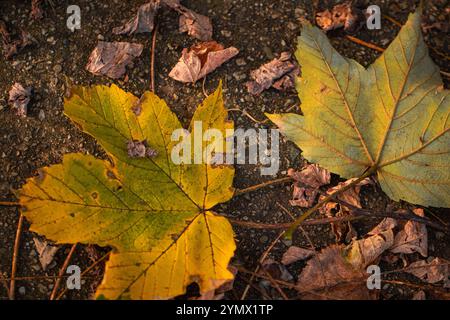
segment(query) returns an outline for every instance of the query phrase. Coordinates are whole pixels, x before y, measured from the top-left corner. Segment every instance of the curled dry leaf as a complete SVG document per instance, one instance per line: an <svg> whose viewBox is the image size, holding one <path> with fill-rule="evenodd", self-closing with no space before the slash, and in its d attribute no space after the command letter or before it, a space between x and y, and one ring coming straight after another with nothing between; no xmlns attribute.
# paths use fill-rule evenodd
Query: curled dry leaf
<svg viewBox="0 0 450 320"><path fill-rule="evenodd" d="M37 251L39 256L39 260L44 272L53 260L55 255L59 248L58 247L49 245L47 241L45 240L40 240L39 238L35 237L33 239Z"/></svg>
<svg viewBox="0 0 450 320"><path fill-rule="evenodd" d="M152 0L147 3L140 6L135 17L130 20L123 26L114 28L113 31L114 34L125 34L130 35L136 33L141 33L152 32L154 28L154 24L155 16L157 12L160 7L160 0Z"/></svg>
<svg viewBox="0 0 450 320"><path fill-rule="evenodd" d="M0 19L0 34L2 39L3 47L4 54L6 59L10 59L11 58L22 50L36 41L28 32L22 30L18 39L13 40L10 34L4 21Z"/></svg>
<svg viewBox="0 0 450 320"><path fill-rule="evenodd" d="M353 238L357 236L356 231L350 221L345 222L336 222L331 224L332 230L338 242L344 241L348 243ZM368 177L352 188L336 196L339 200L344 201L356 207L361 208L359 193L362 186L370 183L370 179ZM335 202L330 201L319 209L320 212L328 217L348 215L350 210L346 207ZM326 194L331 194L337 191L343 187L351 183L355 178L340 183L334 187L328 189ZM320 196L320 200L324 198L324 196Z"/></svg>
<svg viewBox="0 0 450 320"><path fill-rule="evenodd" d="M331 245L312 257L302 271L299 277L295 288L301 293L302 299L346 299L344 300L352 299L364 300L375 299L377 294L375 290L369 290L366 283L367 273L363 270L356 268L345 259L345 249L343 246Z"/></svg>
<svg viewBox="0 0 450 320"><path fill-rule="evenodd" d="M25 88L19 83L14 83L9 92L9 99L8 101L15 110L16 114L21 117L26 117L27 113L28 105L30 101L32 92L32 88L30 87Z"/></svg>
<svg viewBox="0 0 450 320"><path fill-rule="evenodd" d="M449 266L450 262L443 259L436 257L430 263L424 260L420 260L410 264L408 268L405 271L421 279L422 280L432 284L442 281L444 282L444 287L448 288L450 287L449 274Z"/></svg>
<svg viewBox="0 0 450 320"><path fill-rule="evenodd" d="M364 15L361 10L354 7L350 1L348 1L341 4L336 5L330 10L328 9L323 11L316 14L316 22L319 27L326 31L337 29L342 27L347 31L354 31L361 26L361 24L364 20Z"/></svg>
<svg viewBox="0 0 450 320"><path fill-rule="evenodd" d="M305 249L300 247L294 246L290 246L287 251L283 254L281 262L285 265L291 264L297 261L304 260L308 259L309 258L315 254L315 251L310 249Z"/></svg>
<svg viewBox="0 0 450 320"><path fill-rule="evenodd" d="M424 257L428 257L428 238L427 229L425 225L421 223L414 221L409 221L405 223L403 230L399 231L395 237L394 243L391 249L392 253L399 253L410 254L416 252L420 253ZM418 208L413 210L415 214L421 217L425 217L423 209Z"/></svg>
<svg viewBox="0 0 450 320"><path fill-rule="evenodd" d="M394 236L393 229L396 225L396 221L390 218L386 218L366 235L368 236L359 240L354 240L348 249L347 260L356 268L360 268L364 269L369 265L375 262L381 255L381 254L392 246L394 242Z"/></svg>
<svg viewBox="0 0 450 320"><path fill-rule="evenodd" d="M230 59L238 54L239 50L234 47L225 48L220 44L214 41L207 42L203 42L193 46L189 49L183 49L181 58L171 71L169 76L178 81L187 83L191 82L193 83L202 78Z"/></svg>
<svg viewBox="0 0 450 320"><path fill-rule="evenodd" d="M189 36L196 38L202 41L208 41L212 39L213 27L210 18L206 16L197 13L191 10L180 4L179 0L163 0L164 4L175 10L180 14L179 23L179 31L183 33L183 32L187 32Z"/></svg>
<svg viewBox="0 0 450 320"><path fill-rule="evenodd" d="M279 90L285 90L293 87L295 77L301 72L295 63L291 61L291 54L288 52L282 52L279 57L263 65L259 68L251 72L250 75L253 80L246 83L248 91L252 94L257 95L272 86Z"/></svg>
<svg viewBox="0 0 450 320"><path fill-rule="evenodd" d="M90 55L86 70L96 75L104 75L113 79L117 79L122 77L125 74L127 66L132 63L132 60L141 55L143 48L142 44L123 42L109 42L99 41L97 46Z"/></svg>
<svg viewBox="0 0 450 320"><path fill-rule="evenodd" d="M274 279L278 279L283 281L288 282L293 280L293 276L290 273L286 268L285 266L274 260L270 258L268 258L264 260L262 264L262 269L258 272L264 276L266 272L267 273Z"/></svg>
<svg viewBox="0 0 450 320"><path fill-rule="evenodd" d="M294 206L307 207L311 207L313 204L317 196L319 187L329 184L331 176L329 171L315 164L309 164L303 169L299 172L292 169L288 169L288 175L294 179L293 188L294 186L293 194L293 198L289 203Z"/></svg>

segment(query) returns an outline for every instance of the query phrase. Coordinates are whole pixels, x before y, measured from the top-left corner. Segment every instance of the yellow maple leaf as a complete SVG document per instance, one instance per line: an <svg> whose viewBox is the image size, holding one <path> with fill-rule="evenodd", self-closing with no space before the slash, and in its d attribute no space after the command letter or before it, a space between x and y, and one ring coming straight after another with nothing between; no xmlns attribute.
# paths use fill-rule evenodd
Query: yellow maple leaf
<svg viewBox="0 0 450 320"><path fill-rule="evenodd" d="M232 279L233 275L227 268L235 249L233 232L228 220L210 211L214 205L229 200L233 194L232 184L234 173L233 166L214 166L207 164L174 164L171 158L171 150L177 142L171 140L173 131L183 127L163 100L148 91L139 99L114 85L110 87L102 86L74 88L65 103L65 114L96 139L108 154L110 160L101 160L89 155L69 154L64 156L63 163L44 168L38 177L28 179L19 194L21 206L25 216L31 223L30 229L58 243L87 243L113 247L113 251L107 264L104 278L97 291L97 295L111 299L167 299L184 293L187 285L198 282L201 293L209 291ZM203 132L211 127L225 133L226 128L233 128L233 123L227 120L227 113L222 100L221 86L196 109L192 121L203 121ZM153 157L130 157L128 141L143 141L155 151Z"/></svg>

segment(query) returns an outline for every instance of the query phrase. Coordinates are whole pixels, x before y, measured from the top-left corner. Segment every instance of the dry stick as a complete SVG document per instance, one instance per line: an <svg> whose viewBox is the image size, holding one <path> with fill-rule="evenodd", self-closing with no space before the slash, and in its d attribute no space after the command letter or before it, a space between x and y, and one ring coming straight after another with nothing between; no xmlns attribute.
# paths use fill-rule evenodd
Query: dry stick
<svg viewBox="0 0 450 320"><path fill-rule="evenodd" d="M262 274L258 274L252 271L248 270L244 267L240 266L237 266L238 271L241 272L252 275L253 276L257 278L261 278L267 280L269 280L267 276ZM295 289L296 286L293 284L282 280L274 279L274 280L277 284L286 288L293 289Z"/></svg>
<svg viewBox="0 0 450 320"><path fill-rule="evenodd" d="M348 35L344 36L349 40L353 42L364 46L375 50L380 52L384 52L385 49L382 48L374 44L370 43L367 42L352 36Z"/></svg>
<svg viewBox="0 0 450 320"><path fill-rule="evenodd" d="M281 178L269 181L256 185L247 188L241 189L236 189L233 196L237 196L263 188L267 186L272 185L281 184L289 181L293 181L291 177L284 177L282 178Z"/></svg>
<svg viewBox="0 0 450 320"><path fill-rule="evenodd" d="M362 176L345 186L331 194L326 196L325 198L319 201L316 205L309 209L292 223L288 230L286 232L286 238L292 238L292 234L302 222L317 210L327 203L332 200L338 195L348 190L356 185L363 180L371 175L376 171L376 167L374 166L367 170Z"/></svg>
<svg viewBox="0 0 450 320"><path fill-rule="evenodd" d="M283 235L285 232L286 231L282 231L274 240L266 250L260 258L259 262L254 272L256 275L260 269L260 267L267 257L270 252L273 248L277 242ZM249 280L249 283L244 290L244 291L241 297L241 300L244 300L247 294L251 284L255 276L253 274Z"/></svg>
<svg viewBox="0 0 450 320"><path fill-rule="evenodd" d="M255 118L244 109L245 110L242 110L238 108L234 108L226 110L229 111L238 111L242 113L243 115L247 117L254 122L259 124L263 124L269 121L269 119L261 120L263 121L258 120Z"/></svg>
<svg viewBox="0 0 450 320"><path fill-rule="evenodd" d="M20 240L22 231L23 219L23 215L20 213L16 234L14 246L13 256L12 260L11 277L9 293L9 298L10 300L14 300L15 296L15 276L17 267L18 253L20 245Z"/></svg>
<svg viewBox="0 0 450 320"><path fill-rule="evenodd" d="M312 240L309 236L305 229L300 225L299 228L300 229L310 245L311 249L315 251L316 249ZM286 213L290 216L291 216L292 220L295 220L295 218L293 214L286 208L278 202L276 204ZM302 213L304 212L302 211L301 211Z"/></svg>
<svg viewBox="0 0 450 320"><path fill-rule="evenodd" d="M16 202L2 201L0 201L0 206L21 206L20 203Z"/></svg>
<svg viewBox="0 0 450 320"><path fill-rule="evenodd" d="M155 92L155 84L154 69L155 55L156 41L156 37L158 25L156 22L153 32L152 39L151 59L150 74L151 72L151 91L154 92Z"/></svg>
<svg viewBox="0 0 450 320"><path fill-rule="evenodd" d="M56 281L55 286L54 286L50 296L50 300L54 300L57 292L59 288L61 281L62 277L64 273L67 268L73 254L74 254L77 245L76 243L72 245L72 246L69 253L66 258L61 269L60 268L59 277Z"/></svg>
<svg viewBox="0 0 450 320"><path fill-rule="evenodd" d="M389 280L381 279L381 282L399 285L402 285L414 288L421 289L431 290L437 292L438 292L448 299L449 297L450 299L450 295L446 290L436 286L428 284L416 284L408 282L396 280Z"/></svg>
<svg viewBox="0 0 450 320"><path fill-rule="evenodd" d="M268 279L278 292L282 297L285 300L289 300L288 296L287 296L275 280L270 274L270 273L265 270L263 270L266 275L267 275Z"/></svg>
<svg viewBox="0 0 450 320"><path fill-rule="evenodd" d="M80 274L80 276L81 278L86 277L85 275L96 266L105 259L110 256L111 250L104 255L92 264L85 270ZM67 291L67 288L65 288L58 296L56 299L56 300L60 300L64 295Z"/></svg>
<svg viewBox="0 0 450 320"><path fill-rule="evenodd" d="M386 213L388 214L377 212L373 212L369 210L360 208L338 198L337 198L332 200L350 209L354 214L359 215L371 217L385 217L403 220L410 220L424 224L439 230L448 232L449 230L446 225L442 226L426 218L421 217L409 211L406 213L399 214L394 212ZM322 194L326 193L320 192Z"/></svg>
<svg viewBox="0 0 450 320"><path fill-rule="evenodd" d="M223 215L225 217L233 224L239 226L248 228L259 229L288 229L293 223L276 223L272 224L268 223L261 223L245 221L237 220L229 216ZM364 216L355 216L349 215L347 216L333 217L302 221L301 226L310 225L320 225L338 222L344 222L358 220L364 218Z"/></svg>

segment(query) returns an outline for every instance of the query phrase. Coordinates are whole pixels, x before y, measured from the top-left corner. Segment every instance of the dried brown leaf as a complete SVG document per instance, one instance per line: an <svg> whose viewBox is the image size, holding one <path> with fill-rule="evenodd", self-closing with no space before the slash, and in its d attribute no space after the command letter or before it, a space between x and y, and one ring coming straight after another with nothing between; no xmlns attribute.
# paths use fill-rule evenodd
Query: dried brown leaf
<svg viewBox="0 0 450 320"><path fill-rule="evenodd" d="M410 254L416 252L420 253L424 257L428 257L428 237L426 225L415 221L409 221L404 224L404 229L398 232L395 237L393 247L391 248L391 252L396 253ZM413 210L415 214L421 217L425 217L423 209L418 208Z"/></svg>
<svg viewBox="0 0 450 320"><path fill-rule="evenodd" d="M328 9L323 11L316 14L316 22L319 27L326 31L341 28L348 31L353 31L359 27L362 21L364 16L362 12L354 7L350 1L348 1L341 4L336 5L330 10Z"/></svg>
<svg viewBox="0 0 450 320"><path fill-rule="evenodd" d="M287 265L295 262L301 260L305 260L309 258L315 254L315 251L310 249L305 249L300 247L294 246L290 246L287 251L283 254L281 262L282 264Z"/></svg>
<svg viewBox="0 0 450 320"><path fill-rule="evenodd" d="M349 300L358 299L369 300L376 298L376 291L367 289L366 279L368 275L363 271L352 266L344 257L345 248L343 246L331 245L312 257L302 271L299 277L295 288L301 293L303 299L342 299Z"/></svg>
<svg viewBox="0 0 450 320"><path fill-rule="evenodd" d="M351 245L349 245L347 257L348 261L356 268L364 269L369 265L374 263L382 254L384 252L392 246L394 242L394 237L393 228L397 225L394 219L386 218L370 232L369 232L365 238L358 240L354 240Z"/></svg>
<svg viewBox="0 0 450 320"><path fill-rule="evenodd" d="M143 48L142 44L123 42L109 42L99 41L97 46L90 55L86 70L96 75L104 75L114 79L120 78L125 74L127 65L131 64L132 60L141 55Z"/></svg>
<svg viewBox="0 0 450 320"><path fill-rule="evenodd" d="M154 28L155 15L160 7L160 0L152 0L147 3L140 6L135 17L131 19L123 26L114 28L113 31L114 34L125 34L130 35L136 33L145 33L152 32Z"/></svg>
<svg viewBox="0 0 450 320"><path fill-rule="evenodd" d="M278 89L287 89L289 84L293 85L293 81L288 79L284 79L284 77L295 78L295 75L299 74L298 66L291 60L291 54L288 52L282 52L279 57L263 65L259 68L251 72L250 75L253 80L246 83L248 91L252 94L257 95L274 85L276 83L275 87Z"/></svg>
<svg viewBox="0 0 450 320"><path fill-rule="evenodd" d="M21 117L26 117L27 113L28 105L31 99L32 89L31 87L24 88L20 83L14 83L9 92L9 97L8 101L15 110L16 114Z"/></svg>
<svg viewBox="0 0 450 320"><path fill-rule="evenodd" d="M421 260L411 263L405 271L417 277L422 280L432 284L443 281L445 287L450 287L449 274L449 266L450 262L438 257L429 262L429 263L425 260Z"/></svg>
<svg viewBox="0 0 450 320"><path fill-rule="evenodd" d="M294 179L293 188L294 186L293 194L293 198L289 203L294 206L307 207L311 207L315 200L318 193L318 188L322 186L330 183L330 172L326 170L315 164L309 164L303 169L299 172L292 169L288 169L288 175Z"/></svg>
<svg viewBox="0 0 450 320"><path fill-rule="evenodd" d="M223 46L214 41L210 41L208 42L203 42L193 46L189 49L183 49L181 58L171 71L169 76L178 81L187 83L191 82L193 83L202 78L239 53L238 49L231 47L224 49Z"/></svg>
<svg viewBox="0 0 450 320"><path fill-rule="evenodd" d="M59 248L58 247L49 245L47 241L45 240L40 240L39 238L35 237L34 236L33 240L37 251L39 256L39 260L42 267L44 271L48 269L47 268L51 263L53 260L55 255Z"/></svg>

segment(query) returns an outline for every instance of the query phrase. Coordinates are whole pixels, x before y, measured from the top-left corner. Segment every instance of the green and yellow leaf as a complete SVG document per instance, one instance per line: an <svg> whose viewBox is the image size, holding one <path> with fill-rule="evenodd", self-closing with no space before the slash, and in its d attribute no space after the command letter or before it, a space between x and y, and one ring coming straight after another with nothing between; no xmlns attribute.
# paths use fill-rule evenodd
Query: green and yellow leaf
<svg viewBox="0 0 450 320"><path fill-rule="evenodd" d="M217 204L229 200L233 194L232 184L234 173L233 166L213 166L205 164L174 164L171 159L171 151L176 142L171 139L172 132L183 127L165 102L152 93L147 91L140 99L114 86L79 87L72 89L71 97L65 100L65 113L86 132L95 138L108 154L110 160L101 160L89 155L69 154L65 156L62 163L42 169L38 177L28 179L20 192L20 200L25 216L31 223L31 230L43 235L58 243L86 243L113 247L113 252L107 264L104 279L97 291L97 295L111 299L167 299L184 293L187 285L197 281L202 293L209 291L232 279L234 275L226 268L236 248L231 227L228 221L209 210ZM222 91L220 86L196 111L193 118L213 126L225 135L226 128L233 128L233 123L228 121L222 98ZM145 141L158 152L157 157L133 158L128 155L127 144L131 140ZM204 125L203 131L209 127Z"/></svg>
<svg viewBox="0 0 450 320"><path fill-rule="evenodd" d="M302 77L297 84L303 116L295 114L273 114L268 116L286 136L303 150L304 157L345 178L361 176L368 168L375 169L382 188L392 200L403 200L420 205L442 207L450 207L450 101L448 90L444 90L439 70L428 55L428 50L421 33L420 21L421 11L412 14L395 39L380 57L366 69L354 60L343 57L333 48L325 34L315 27L308 25L303 26L296 55L302 69Z"/></svg>

